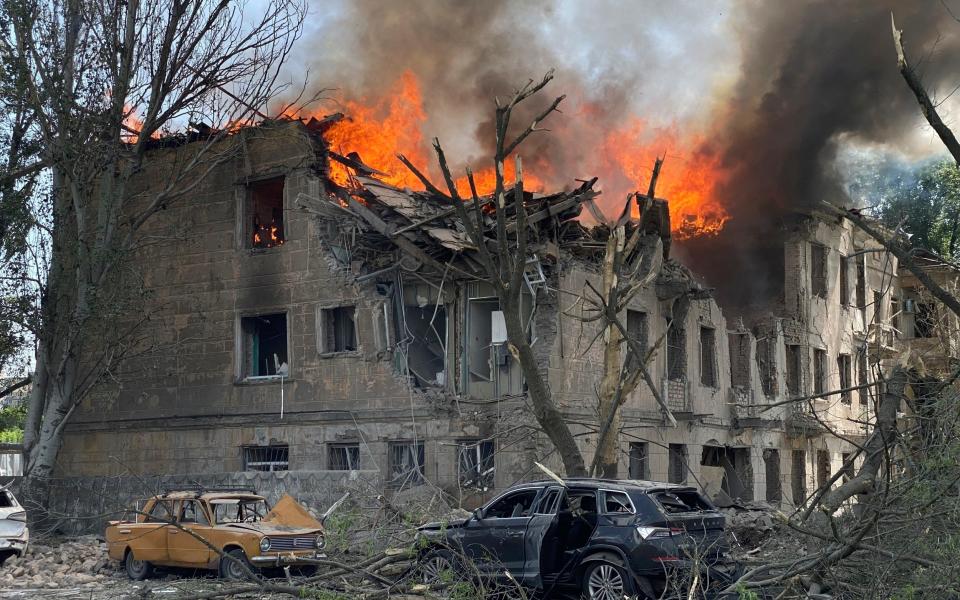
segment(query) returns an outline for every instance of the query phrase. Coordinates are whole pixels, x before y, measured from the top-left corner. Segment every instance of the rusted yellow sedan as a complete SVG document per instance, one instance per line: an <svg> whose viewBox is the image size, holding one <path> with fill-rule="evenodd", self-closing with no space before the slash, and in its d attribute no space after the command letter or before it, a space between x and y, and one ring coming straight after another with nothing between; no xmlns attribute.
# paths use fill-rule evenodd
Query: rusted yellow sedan
<svg viewBox="0 0 960 600"><path fill-rule="evenodd" d="M218 570L221 577L228 579L247 579L250 573L264 567L294 566L309 567L311 559L323 557L324 537L322 524L310 515L304 507L286 494L271 511L265 498L250 490L206 489L167 492L149 499L133 519L109 522L105 534L110 558L122 562L129 577L135 580L145 579L152 574L154 566L192 567Z"/></svg>

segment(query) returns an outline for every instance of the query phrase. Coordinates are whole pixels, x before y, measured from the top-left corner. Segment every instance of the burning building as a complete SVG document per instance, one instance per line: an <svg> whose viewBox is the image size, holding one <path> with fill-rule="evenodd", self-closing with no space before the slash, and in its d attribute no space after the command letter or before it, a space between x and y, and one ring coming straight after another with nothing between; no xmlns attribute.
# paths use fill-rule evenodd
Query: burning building
<svg viewBox="0 0 960 600"><path fill-rule="evenodd" d="M407 488L429 483L454 493L487 495L536 473L532 463L559 463L527 406L523 373L507 346L499 300L476 266L476 249L454 209L365 165L361 156L331 151L326 135L340 116L325 119L277 121L243 129L223 142L235 156L215 168L189 202L171 206L147 226L153 243L139 248L131 263L149 292L144 338L151 342L83 402L68 426L59 466L60 475L189 474L252 471L376 473L385 488ZM845 464L870 418L872 383L880 360L901 341L893 332L902 307L896 261L843 219L812 211L795 217L785 232L778 295L743 318L727 318L710 291L670 254L672 230L667 200L638 196L645 203L634 226L660 255L656 275L623 311L629 336L654 353L650 367L656 389L678 425L669 425L649 386L639 386L624 402L618 443L622 476L695 483L713 495L796 503ZM523 192L530 238L524 276L523 313L541 371L586 457L592 457L597 433L597 389L604 359L596 325L578 315L578 296L598 277L606 239L579 218L597 195L590 180L558 193ZM152 169L165 169L169 158L159 151L138 183L149 187Z"/></svg>

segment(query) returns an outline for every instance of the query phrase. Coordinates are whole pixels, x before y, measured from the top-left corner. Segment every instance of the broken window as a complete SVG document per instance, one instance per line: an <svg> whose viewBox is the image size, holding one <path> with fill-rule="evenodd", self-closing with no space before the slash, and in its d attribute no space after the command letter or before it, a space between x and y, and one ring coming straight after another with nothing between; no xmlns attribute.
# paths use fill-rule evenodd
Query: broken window
<svg viewBox="0 0 960 600"><path fill-rule="evenodd" d="M508 494L487 508L482 515L484 519L516 518L527 517L531 516L534 501L538 495L538 490L535 489L531 490L522 490Z"/></svg>
<svg viewBox="0 0 960 600"><path fill-rule="evenodd" d="M865 256L863 255L856 258L856 298L857 308L865 311L866 305L866 290L865 261Z"/></svg>
<svg viewBox="0 0 960 600"><path fill-rule="evenodd" d="M830 455L828 451L822 450L817 450L817 487L824 487L828 483L831 474L830 465Z"/></svg>
<svg viewBox="0 0 960 600"><path fill-rule="evenodd" d="M360 469L360 448L358 443L351 443L347 444L328 444L328 469L334 471L355 471Z"/></svg>
<svg viewBox="0 0 960 600"><path fill-rule="evenodd" d="M668 482L678 484L685 483L687 478L687 446L683 444L669 444L668 449Z"/></svg>
<svg viewBox="0 0 960 600"><path fill-rule="evenodd" d="M813 352L813 372L814 394L823 394L826 390L826 350L815 348Z"/></svg>
<svg viewBox="0 0 960 600"><path fill-rule="evenodd" d="M707 327L700 327L700 365L701 383L706 386L711 387L717 387L716 364L716 354L715 329Z"/></svg>
<svg viewBox="0 0 960 600"><path fill-rule="evenodd" d="M458 443L459 484L463 487L475 488L484 491L494 488L495 466L495 456L493 440L463 440Z"/></svg>
<svg viewBox="0 0 960 600"><path fill-rule="evenodd" d="M931 302L916 303L915 314L915 325L914 329L916 338L931 338L935 337L935 328L937 320L937 306Z"/></svg>
<svg viewBox="0 0 960 600"><path fill-rule="evenodd" d="M841 392L841 401L846 404L852 404L852 399L851 391L847 388L851 388L852 372L851 356L848 354L840 354L837 359L840 381L840 390L846 390Z"/></svg>
<svg viewBox="0 0 960 600"><path fill-rule="evenodd" d="M243 339L244 361L241 375L246 378L267 377L274 377L285 375L288 370L287 337L287 318L285 313L272 314L246 317L241 318L241 328Z"/></svg>
<svg viewBox="0 0 960 600"><path fill-rule="evenodd" d="M399 489L421 485L425 481L424 477L425 455L423 442L395 442L389 444L388 465L389 475L388 487Z"/></svg>
<svg viewBox="0 0 960 600"><path fill-rule="evenodd" d="M858 359L857 363L858 371L858 380L857 384L859 387L858 393L860 404L864 406L868 405L869 401L869 374L868 364L866 352L866 348L862 347L858 353Z"/></svg>
<svg viewBox="0 0 960 600"><path fill-rule="evenodd" d="M630 479L639 480L645 480L649 478L648 463L648 444L645 442L634 442L629 444L629 475Z"/></svg>
<svg viewBox="0 0 960 600"><path fill-rule="evenodd" d="M606 514L634 514L634 509L633 504L629 497L626 493L617 491L606 490L602 492L603 496L603 512Z"/></svg>
<svg viewBox="0 0 960 600"><path fill-rule="evenodd" d="M785 348L786 350L786 373L788 393L792 396L798 396L802 394L801 385L801 346L793 344L787 344Z"/></svg>
<svg viewBox="0 0 960 600"><path fill-rule="evenodd" d="M763 393L768 397L776 395L777 391L777 376L775 356L775 343L776 339L772 337L767 337L757 340L757 364Z"/></svg>
<svg viewBox="0 0 960 600"><path fill-rule="evenodd" d="M841 457L843 463L841 468L843 483L845 483L851 479L854 475L854 466L851 453L841 453Z"/></svg>
<svg viewBox="0 0 960 600"><path fill-rule="evenodd" d="M686 371L685 328L668 318L667 323L668 330L667 337L667 375L668 379L676 381L685 381Z"/></svg>
<svg viewBox="0 0 960 600"><path fill-rule="evenodd" d="M900 309L900 299L896 297L891 297L890 304L890 320L891 324L894 329L893 335L897 338L899 338L901 333L900 328L901 328Z"/></svg>
<svg viewBox="0 0 960 600"><path fill-rule="evenodd" d="M741 334L731 334L729 337L729 343L731 370L731 385L745 389L750 389L750 336L745 333Z"/></svg>
<svg viewBox="0 0 960 600"><path fill-rule="evenodd" d="M766 501L773 503L779 503L782 498L782 492L780 478L780 458L778 449L768 449L763 450L763 457L765 469L766 484L765 497Z"/></svg>
<svg viewBox="0 0 960 600"><path fill-rule="evenodd" d="M285 471L289 470L289 448L287 444L277 444L265 446L245 446L242 448L243 456L243 471Z"/></svg>
<svg viewBox="0 0 960 600"><path fill-rule="evenodd" d="M285 178L281 176L251 183L247 185L248 201L249 232L250 248L268 248L281 245L285 242L283 202L284 182Z"/></svg>
<svg viewBox="0 0 960 600"><path fill-rule="evenodd" d="M506 352L495 352L493 345L492 329L494 325L494 313L499 313L499 301L495 298L469 299L468 306L468 360L469 372L471 381L493 381L493 374L491 367L491 360L506 360Z"/></svg>
<svg viewBox="0 0 960 600"><path fill-rule="evenodd" d="M823 298L827 297L827 251L825 246L819 244L811 243L811 291L813 295Z"/></svg>
<svg viewBox="0 0 960 600"><path fill-rule="evenodd" d="M445 306L423 294L417 293L415 297L409 299L405 298L405 302L415 302L415 304L405 304L400 327L400 334L403 358L407 359L404 365L418 387L435 386L443 386L446 380L447 326L447 312ZM406 297L408 287L403 289ZM412 285L410 289L420 290Z"/></svg>
<svg viewBox="0 0 960 600"><path fill-rule="evenodd" d="M647 313L640 311L627 309L627 334L631 340L635 341L637 346L644 352L647 352L648 336L648 332ZM645 357L637 357L628 351L630 358L628 368L632 369L636 368Z"/></svg>
<svg viewBox="0 0 960 600"><path fill-rule="evenodd" d="M840 302L842 306L849 306L850 302L849 285L849 258L845 256L840 256L840 263L839 279L840 291Z"/></svg>
<svg viewBox="0 0 960 600"><path fill-rule="evenodd" d="M356 335L356 325L355 321L356 311L354 306L339 306L337 307L320 309L318 338L320 342L320 354L328 354L357 351L358 347Z"/></svg>
<svg viewBox="0 0 960 600"><path fill-rule="evenodd" d="M145 518L144 521L148 523L172 523L174 520L174 505L173 501L160 500L154 503L149 513Z"/></svg>
<svg viewBox="0 0 960 600"><path fill-rule="evenodd" d="M883 294L879 291L873 291L873 321L876 323L881 323L883 318Z"/></svg>
<svg viewBox="0 0 960 600"><path fill-rule="evenodd" d="M792 450L792 474L791 478L792 488L792 497L794 504L798 506L804 502L806 498L806 461L805 451L801 450Z"/></svg>

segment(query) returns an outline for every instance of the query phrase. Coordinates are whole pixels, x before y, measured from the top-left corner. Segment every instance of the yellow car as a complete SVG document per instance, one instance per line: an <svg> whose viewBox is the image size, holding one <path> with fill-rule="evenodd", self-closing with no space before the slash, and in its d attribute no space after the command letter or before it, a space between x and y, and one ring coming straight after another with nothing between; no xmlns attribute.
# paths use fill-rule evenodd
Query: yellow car
<svg viewBox="0 0 960 600"><path fill-rule="evenodd" d="M286 494L271 511L264 497L249 490L207 489L172 491L149 498L134 519L108 522L105 534L110 558L123 563L128 576L135 581L150 577L155 565L218 570L221 577L234 580L247 579L260 568L292 565L310 568L310 560L323 557L324 537L323 526L301 505Z"/></svg>

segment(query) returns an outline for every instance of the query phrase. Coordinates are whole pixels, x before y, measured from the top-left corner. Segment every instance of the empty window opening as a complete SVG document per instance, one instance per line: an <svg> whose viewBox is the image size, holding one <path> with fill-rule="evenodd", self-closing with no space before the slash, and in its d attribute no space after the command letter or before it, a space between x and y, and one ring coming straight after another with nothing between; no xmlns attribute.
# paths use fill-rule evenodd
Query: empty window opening
<svg viewBox="0 0 960 600"><path fill-rule="evenodd" d="M629 444L629 478L635 480L647 480L649 477L648 462L648 444L645 442L634 442Z"/></svg>
<svg viewBox="0 0 960 600"><path fill-rule="evenodd" d="M759 373L762 390L765 396L769 397L777 394L777 374L775 356L775 346L776 338L768 337L757 340L757 355L756 359Z"/></svg>
<svg viewBox="0 0 960 600"><path fill-rule="evenodd" d="M686 357L685 328L680 324L668 318L667 323L668 330L667 337L667 375L668 379L676 381L684 381L686 374Z"/></svg>
<svg viewBox="0 0 960 600"><path fill-rule="evenodd" d="M879 291L873 291L873 321L876 323L881 323L883 319L883 294Z"/></svg>
<svg viewBox="0 0 960 600"><path fill-rule="evenodd" d="M862 255L856 258L856 298L857 308L865 311L866 305L866 283L864 255Z"/></svg>
<svg viewBox="0 0 960 600"><path fill-rule="evenodd" d="M629 309L627 311L627 334L630 340L634 341L641 351L646 353L648 344L648 326L647 315L645 312ZM628 348L627 355L631 357L627 367L634 370L646 356L635 356Z"/></svg>
<svg viewBox="0 0 960 600"><path fill-rule="evenodd" d="M389 473L388 487L402 489L423 484L425 480L424 475L425 459L424 446L422 442L396 442L389 445L388 465Z"/></svg>
<svg viewBox="0 0 960 600"><path fill-rule="evenodd" d="M174 510L174 501L156 501L152 507L149 513L145 518L144 521L148 523L172 523L175 517Z"/></svg>
<svg viewBox="0 0 960 600"><path fill-rule="evenodd" d="M716 364L716 337L714 328L700 327L700 360L701 382L704 386L713 387L717 387Z"/></svg>
<svg viewBox="0 0 960 600"><path fill-rule="evenodd" d="M749 500L753 500L753 475L749 448L736 448L724 446L709 446L705 445L702 449L701 460L701 478L705 480L703 485L715 484L728 498Z"/></svg>
<svg viewBox="0 0 960 600"><path fill-rule="evenodd" d="M243 376L247 378L262 377L274 377L285 374L288 362L287 341L287 318L285 313L271 314L241 318L241 329L243 334L244 362Z"/></svg>
<svg viewBox="0 0 960 600"><path fill-rule="evenodd" d="M826 351L822 349L814 349L813 354L814 361L813 370L814 394L823 394L826 390Z"/></svg>
<svg viewBox="0 0 960 600"><path fill-rule="evenodd" d="M801 346L788 343L785 347L786 351L786 373L788 393L792 396L798 396L802 394L801 383Z"/></svg>
<svg viewBox="0 0 960 600"><path fill-rule="evenodd" d="M825 246L818 244L811 244L811 291L814 295L825 299L827 295L827 251Z"/></svg>
<svg viewBox="0 0 960 600"><path fill-rule="evenodd" d="M494 444L492 440L463 440L458 443L458 471L460 487L472 488L484 491L494 488L495 470L495 457Z"/></svg>
<svg viewBox="0 0 960 600"><path fill-rule="evenodd" d="M683 444L669 444L668 449L668 483L685 483L687 478L687 446Z"/></svg>
<svg viewBox="0 0 960 600"><path fill-rule="evenodd" d="M468 332L468 368L471 382L493 381L493 372L490 364L494 361L500 362L507 360L507 353L499 351L493 347L493 340L492 329L494 325L494 313L499 311L499 301L495 299L483 298L479 299L470 299L468 303L468 320L467 324Z"/></svg>
<svg viewBox="0 0 960 600"><path fill-rule="evenodd" d="M400 339L406 359L406 366L417 387L436 386L443 386L446 380L447 324L447 313L444 305L427 302L423 306L413 305L405 305Z"/></svg>
<svg viewBox="0 0 960 600"><path fill-rule="evenodd" d="M773 503L779 503L782 499L782 488L780 478L780 457L778 449L764 449L763 456L766 482L765 497L766 501Z"/></svg>
<svg viewBox="0 0 960 600"><path fill-rule="evenodd" d="M916 303L914 322L915 321L914 329L916 338L931 338L935 337L936 324L937 320L937 307L934 303L928 302Z"/></svg>
<svg viewBox="0 0 960 600"><path fill-rule="evenodd" d="M350 352L358 350L355 321L356 311L354 306L340 306L332 308L324 308L320 310L320 328L319 335L321 343L320 351L324 354Z"/></svg>
<svg viewBox="0 0 960 600"><path fill-rule="evenodd" d="M289 447L285 443L265 446L247 446L243 447L243 471L285 471L289 470Z"/></svg>
<svg viewBox="0 0 960 600"><path fill-rule="evenodd" d="M355 471L360 469L360 445L355 444L328 444L328 469L334 471Z"/></svg>
<svg viewBox="0 0 960 600"><path fill-rule="evenodd" d="M252 248L268 248L282 245L285 241L283 203L284 177L278 177L251 183L247 185L249 208L250 243Z"/></svg>
<svg viewBox="0 0 960 600"><path fill-rule="evenodd" d="M828 451L822 450L818 450L816 455L817 459L817 486L820 487L826 486L831 476L830 459L830 455Z"/></svg>
<svg viewBox="0 0 960 600"><path fill-rule="evenodd" d="M842 256L840 259L839 283L840 287L840 302L842 306L849 306L850 302L849 283L849 257Z"/></svg>
<svg viewBox="0 0 960 600"><path fill-rule="evenodd" d="M180 514L178 520L181 524L189 523L203 525L210 525L204 508L201 503L196 501L184 500L181 505Z"/></svg>
<svg viewBox="0 0 960 600"><path fill-rule="evenodd" d="M840 354L837 359L840 381L840 390L846 390L841 392L841 401L846 404L852 404L852 394L850 389L852 378L852 367L851 356L848 354Z"/></svg>
<svg viewBox="0 0 960 600"><path fill-rule="evenodd" d="M851 479L854 475L854 466L851 453L841 453L841 457L843 463L841 467L843 484Z"/></svg>
<svg viewBox="0 0 960 600"><path fill-rule="evenodd" d="M747 333L738 334L729 335L729 347L731 367L731 385L745 389L750 389L750 356L751 346L750 337Z"/></svg>
<svg viewBox="0 0 960 600"><path fill-rule="evenodd" d="M603 512L606 514L634 514L634 509L632 502L627 494L623 492L606 490L602 492L603 498Z"/></svg>
<svg viewBox="0 0 960 600"><path fill-rule="evenodd" d="M858 353L857 367L858 369L858 379L857 384L859 388L858 393L859 400L861 405L865 406L869 404L869 375L868 362L866 352L866 348L862 347Z"/></svg>
<svg viewBox="0 0 960 600"><path fill-rule="evenodd" d="M799 506L806 500L806 453L802 450L792 450L792 472L791 476L792 490L792 498L795 505Z"/></svg>

